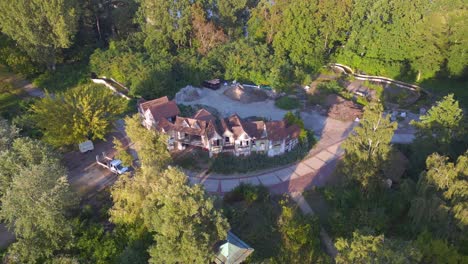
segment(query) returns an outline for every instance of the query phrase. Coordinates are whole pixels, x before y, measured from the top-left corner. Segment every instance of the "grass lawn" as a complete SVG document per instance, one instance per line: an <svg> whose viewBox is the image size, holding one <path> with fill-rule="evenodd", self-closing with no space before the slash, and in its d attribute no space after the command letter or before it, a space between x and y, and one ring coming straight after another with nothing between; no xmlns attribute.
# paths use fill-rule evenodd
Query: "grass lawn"
<svg viewBox="0 0 468 264"><path fill-rule="evenodd" d="M275 101L275 106L281 109L286 110L292 110L300 107L300 102L296 99L285 96L284 96Z"/></svg>

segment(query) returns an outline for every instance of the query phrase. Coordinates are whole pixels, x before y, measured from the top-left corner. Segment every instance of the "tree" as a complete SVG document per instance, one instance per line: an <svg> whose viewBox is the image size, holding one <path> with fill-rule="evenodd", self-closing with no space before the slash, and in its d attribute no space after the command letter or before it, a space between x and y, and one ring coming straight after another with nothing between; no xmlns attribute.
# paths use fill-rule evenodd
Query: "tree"
<svg viewBox="0 0 468 264"><path fill-rule="evenodd" d="M19 131L14 125L10 125L7 120L0 118L0 150L4 150L9 148L14 139L19 136ZM0 151L0 156L2 152L3 151Z"/></svg>
<svg viewBox="0 0 468 264"><path fill-rule="evenodd" d="M206 263L213 259L214 253L212 246L220 240L225 239L228 227L227 223L218 210L214 207L213 200L207 197L201 185L189 186L186 175L176 169L171 168L163 172L149 167L145 167L132 178L120 179L118 184L114 188L112 192L114 203L111 213L111 219L114 223L137 226L141 226L154 233L155 244L149 250L151 263ZM181 230L181 226L186 227Z"/></svg>
<svg viewBox="0 0 468 264"><path fill-rule="evenodd" d="M288 58L293 64L305 69L317 70L323 64L324 54L324 45L322 45L322 39L319 35L317 22L311 15L317 13L317 5L308 1L297 1L281 0L288 3L282 11L281 22L278 26L277 32L272 43L275 53L275 57Z"/></svg>
<svg viewBox="0 0 468 264"><path fill-rule="evenodd" d="M155 232L154 238L156 242L155 246L150 247L149 251L151 258L149 263L207 263L213 260L216 252L213 249L213 245L217 242L225 239L227 235L227 231L229 226L226 220L222 215L215 207L212 199L207 196L201 185L190 186L186 175L174 168L170 168L158 177L156 182L149 184L153 191L148 197L144 209L145 224L149 230Z"/></svg>
<svg viewBox="0 0 468 264"><path fill-rule="evenodd" d="M120 159L124 165L129 165L130 167L133 163L133 157L129 152L128 154L127 149L120 140L114 137L113 142L114 148L116 149L116 153L115 158Z"/></svg>
<svg viewBox="0 0 468 264"><path fill-rule="evenodd" d="M227 41L227 38L222 29L217 28L213 22L208 22L206 19L204 10L200 3L196 3L192 5L192 22L194 34L197 41L199 45L198 50L201 54L206 55L208 51L217 46Z"/></svg>
<svg viewBox="0 0 468 264"><path fill-rule="evenodd" d="M420 117L420 121L412 121L412 125L417 128L415 144L415 148L417 151L414 156L419 163L432 152L437 151L442 154L450 154L453 156L453 152L452 143L460 139L464 132L463 122L464 118L462 109L459 107L459 103L454 98L452 93L446 96L434 106L424 115Z"/></svg>
<svg viewBox="0 0 468 264"><path fill-rule="evenodd" d="M12 157L16 166L10 168L12 175L11 181L1 199L2 207L0 213L0 218L7 223L8 228L13 229L18 240L9 249L10 256L18 259L23 263L33 263L51 256L55 251L66 247L71 237L71 227L67 219L67 210L75 203L67 180L65 168L61 166L58 159L51 156L48 149L42 143L27 139L18 139L12 145Z"/></svg>
<svg viewBox="0 0 468 264"><path fill-rule="evenodd" d="M77 144L87 140L103 139L112 126L112 122L116 120L118 115L125 111L127 102L120 97L116 96L104 86L91 84L77 87L69 90L63 93L52 95L46 93L46 97L40 100L31 107L33 113L37 120L37 125L44 133L44 140L57 147L68 145Z"/></svg>
<svg viewBox="0 0 468 264"><path fill-rule="evenodd" d="M451 246L447 241L433 238L433 236L428 232L426 231L420 234L419 234L415 243L417 247L422 254L422 263L445 263L452 264L463 263L463 256L457 251L455 247Z"/></svg>
<svg viewBox="0 0 468 264"><path fill-rule="evenodd" d="M248 9L253 7L257 1L255 0L215 0L214 8L217 12L219 23L226 31L231 38L241 37L243 32L242 26L243 28L245 21L248 17Z"/></svg>
<svg viewBox="0 0 468 264"><path fill-rule="evenodd" d="M427 171L422 173L418 182L417 191L417 196L413 199L409 213L411 219L415 230L423 230L425 227L440 237L458 237L460 233L467 232L468 220L468 201L466 197L468 193L468 152L458 158L457 164L448 162L448 158L435 153L428 157L426 163Z"/></svg>
<svg viewBox="0 0 468 264"><path fill-rule="evenodd" d="M48 163L59 163L59 156L47 146L44 143L26 138L13 138L0 154L0 198L4 195L10 186L13 178L23 169L31 168L33 166L41 166ZM13 125L11 128L14 129Z"/></svg>
<svg viewBox="0 0 468 264"><path fill-rule="evenodd" d="M127 135L138 153L139 158L143 167L150 167L154 170L164 170L171 161L171 157L167 149L167 138L164 134L144 128L141 124L140 115L136 114L131 117L125 117L126 131Z"/></svg>
<svg viewBox="0 0 468 264"><path fill-rule="evenodd" d="M1 31L9 36L13 39L27 51L29 55L37 61L54 63L54 55L60 48L69 48L72 44L72 40L77 30L79 15L78 1L75 0L59 1L26 0L13 2L5 1L0 1L0 8L2 11L0 14L0 25Z"/></svg>
<svg viewBox="0 0 468 264"><path fill-rule="evenodd" d="M319 230L319 225L318 220L311 217L302 215L298 208L287 206L284 201L282 204L282 212L278 220L279 230L281 234L283 243L281 249L278 259L278 263L316 263L320 258L320 242L318 238Z"/></svg>
<svg viewBox="0 0 468 264"><path fill-rule="evenodd" d="M343 171L350 180L358 182L365 190L372 189L381 184L383 180L383 171L392 149L390 144L394 131L397 127L397 123L391 123L388 115L383 117L383 107L379 104L371 103L365 110L359 125L343 144L343 148L346 153L343 163Z"/></svg>
<svg viewBox="0 0 468 264"><path fill-rule="evenodd" d="M225 69L225 78L230 79L235 79L241 81L250 81L259 84L269 84L268 76L271 66L269 64L269 52L267 46L262 44L241 39L237 41L227 44L218 56L220 57L224 57L222 64Z"/></svg>
<svg viewBox="0 0 468 264"><path fill-rule="evenodd" d="M187 47L190 41L190 32L192 31L191 20L191 1L187 0L168 1L162 0L140 0L139 17L141 27L147 36L145 44L150 54L154 54L168 52L178 48Z"/></svg>
<svg viewBox="0 0 468 264"><path fill-rule="evenodd" d="M384 237L384 235L368 235L360 231L355 231L353 235L352 239L347 239L339 238L335 244L338 251L338 254L335 260L337 264L346 263L419 263L421 256L420 252L409 242L389 239Z"/></svg>

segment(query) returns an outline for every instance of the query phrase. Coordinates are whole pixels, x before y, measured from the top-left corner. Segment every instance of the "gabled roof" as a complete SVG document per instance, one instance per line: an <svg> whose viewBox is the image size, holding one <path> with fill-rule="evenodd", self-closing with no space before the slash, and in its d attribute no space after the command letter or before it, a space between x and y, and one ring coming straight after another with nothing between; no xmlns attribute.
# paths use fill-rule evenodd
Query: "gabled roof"
<svg viewBox="0 0 468 264"><path fill-rule="evenodd" d="M208 111L202 108L203 109L198 110L193 117L195 119L201 120L205 121L216 120L216 117L214 116Z"/></svg>
<svg viewBox="0 0 468 264"><path fill-rule="evenodd" d="M169 101L168 97L166 96L164 97L158 98L153 100L140 103L139 105L143 112L149 110L153 116L154 120L158 120L162 118L168 118L176 116L180 113L179 109L175 101Z"/></svg>
<svg viewBox="0 0 468 264"><path fill-rule="evenodd" d="M299 126L295 125L295 124L288 127L286 126L286 122L284 121L273 121L269 122L266 122L267 136L268 139L271 140L276 141L284 139L288 137L291 138L298 138L301 130Z"/></svg>
<svg viewBox="0 0 468 264"><path fill-rule="evenodd" d="M172 128L173 130L190 134L194 135L198 135L200 136L204 134L206 129L207 123L206 121L198 120L190 118L186 118L177 116L174 124ZM185 123L189 125L189 127L184 126L184 122Z"/></svg>
<svg viewBox="0 0 468 264"><path fill-rule="evenodd" d="M253 122L244 122L244 126L247 133L250 136L257 139L260 139L264 137L265 126L265 122L261 121L255 121Z"/></svg>
<svg viewBox="0 0 468 264"><path fill-rule="evenodd" d="M236 114L232 114L227 120L227 125L233 133L235 138L237 138L241 136L241 135L245 133L246 134L250 137L250 136L247 132L242 121L238 115Z"/></svg>
<svg viewBox="0 0 468 264"><path fill-rule="evenodd" d="M207 136L209 139L213 138L217 133L220 137L222 134L217 127L215 120L210 120L207 125L206 130Z"/></svg>

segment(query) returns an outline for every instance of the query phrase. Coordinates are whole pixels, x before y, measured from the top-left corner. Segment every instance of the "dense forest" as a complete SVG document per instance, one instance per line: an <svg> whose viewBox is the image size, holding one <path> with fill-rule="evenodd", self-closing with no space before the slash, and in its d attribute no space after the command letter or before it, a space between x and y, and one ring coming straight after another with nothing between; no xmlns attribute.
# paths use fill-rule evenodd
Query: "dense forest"
<svg viewBox="0 0 468 264"><path fill-rule="evenodd" d="M465 0L415 1L395 0L275 0L73 0L53 1L37 0L15 1L0 0L0 78L4 66L9 71L28 79L47 92L39 99L21 97L7 108L0 107L0 221L14 233L16 240L0 252L4 263L168 263L210 263L216 254L215 244L225 239L229 229L255 249L246 263L468 263L468 124L466 110L468 99L468 6ZM380 75L420 85L436 95L428 100L431 107L410 125L416 130L413 143L402 145L390 143L397 127L378 100L366 103L360 123L342 145L345 154L338 164L334 176L341 179L338 183L306 191L302 194L316 211L317 215L303 215L290 196L273 194L264 186L241 185L223 197L209 195L201 185L191 185L168 151L164 135L142 127L132 99L128 108L126 101L90 81L92 75L111 77L129 87L131 96L149 99L166 95L172 96L186 84L199 85L203 80L217 78L271 86L288 94L298 85L309 85L330 61L345 64L362 73ZM119 176L115 184L91 197L81 197L70 182L70 174L62 161L71 148L86 138L100 143L110 134L117 119L125 120L125 132L138 154L139 164L132 174ZM119 140L114 138L115 156L130 165L134 160ZM337 252L334 261L320 239L323 229L327 231ZM12 88L0 81L0 96L12 94Z"/></svg>
<svg viewBox="0 0 468 264"><path fill-rule="evenodd" d="M303 1L213 0L196 1L130 0L109 1L99 0L76 0L46 3L31 0L25 3L1 1L0 28L0 62L14 70L36 79L34 83L51 91L82 82L93 72L98 75L111 77L127 85L135 96L154 97L174 93L186 84L199 84L203 79L222 78L267 85L286 90L293 84L305 84L330 61L346 64L362 72L424 84L436 90L445 88L438 80L450 81L453 90L465 94L455 88L466 85L468 53L468 32L466 2L461 0L421 1L362 1L340 0Z"/></svg>

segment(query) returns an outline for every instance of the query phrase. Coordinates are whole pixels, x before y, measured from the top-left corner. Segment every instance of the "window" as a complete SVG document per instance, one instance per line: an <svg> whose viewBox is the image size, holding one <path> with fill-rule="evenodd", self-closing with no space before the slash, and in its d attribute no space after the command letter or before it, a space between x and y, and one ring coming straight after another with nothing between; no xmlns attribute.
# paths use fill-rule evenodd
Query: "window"
<svg viewBox="0 0 468 264"><path fill-rule="evenodd" d="M214 140L213 141L213 146L219 146L220 144L220 140L218 139Z"/></svg>
<svg viewBox="0 0 468 264"><path fill-rule="evenodd" d="M249 146L249 141L245 141L245 146Z"/></svg>
<svg viewBox="0 0 468 264"><path fill-rule="evenodd" d="M230 138L229 137L225 137L225 143L230 143Z"/></svg>

